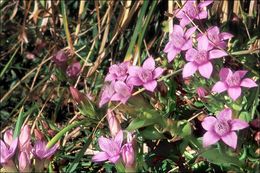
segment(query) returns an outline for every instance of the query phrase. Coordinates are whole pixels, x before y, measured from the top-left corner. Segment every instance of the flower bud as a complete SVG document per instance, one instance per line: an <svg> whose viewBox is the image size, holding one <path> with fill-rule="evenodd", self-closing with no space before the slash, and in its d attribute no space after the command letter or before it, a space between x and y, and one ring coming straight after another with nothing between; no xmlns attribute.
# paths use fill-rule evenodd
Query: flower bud
<svg viewBox="0 0 260 173"><path fill-rule="evenodd" d="M34 133L36 140L43 140L43 136L44 137L42 133L37 129L34 129Z"/></svg>
<svg viewBox="0 0 260 173"><path fill-rule="evenodd" d="M107 112L107 118L106 116L108 123L111 135L112 136L114 137L121 129L121 125L120 125L119 121L113 111L110 110L112 109L108 109Z"/></svg>
<svg viewBox="0 0 260 173"><path fill-rule="evenodd" d="M9 147L12 143L13 139L13 130L12 129L8 129L4 134L3 139L4 137L4 141Z"/></svg>
<svg viewBox="0 0 260 173"><path fill-rule="evenodd" d="M84 103L84 100L88 99L86 97L88 96L86 96L82 93L80 92L75 88L71 86L70 87L70 92L73 98L78 104L83 101Z"/></svg>
<svg viewBox="0 0 260 173"><path fill-rule="evenodd" d="M78 76L79 75L81 66L79 62L75 62L70 65L68 67L66 71L67 76L71 78L74 78Z"/></svg>
<svg viewBox="0 0 260 173"><path fill-rule="evenodd" d="M28 153L24 151L22 151L19 155L18 159L19 163L19 171L22 172L30 172L30 158L29 153Z"/></svg>
<svg viewBox="0 0 260 173"><path fill-rule="evenodd" d="M207 91L202 87L198 87L196 90L197 93L200 98L202 98L206 96L207 95Z"/></svg>
<svg viewBox="0 0 260 173"><path fill-rule="evenodd" d="M252 120L250 123L250 127L254 130L260 130L260 118L259 118Z"/></svg>
<svg viewBox="0 0 260 173"><path fill-rule="evenodd" d="M57 66L62 66L66 65L68 57L67 56L63 50L58 51L55 55L54 55L52 59L55 63Z"/></svg>
<svg viewBox="0 0 260 173"><path fill-rule="evenodd" d="M125 144L124 144L121 150L122 154L122 158L124 163L126 167L132 167L134 166L135 158L135 153L133 148L132 143L127 143Z"/></svg>
<svg viewBox="0 0 260 173"><path fill-rule="evenodd" d="M25 125L21 130L21 132L19 136L19 146L21 150L23 147L29 148L28 147L30 144L31 135L30 133L30 129L29 125Z"/></svg>

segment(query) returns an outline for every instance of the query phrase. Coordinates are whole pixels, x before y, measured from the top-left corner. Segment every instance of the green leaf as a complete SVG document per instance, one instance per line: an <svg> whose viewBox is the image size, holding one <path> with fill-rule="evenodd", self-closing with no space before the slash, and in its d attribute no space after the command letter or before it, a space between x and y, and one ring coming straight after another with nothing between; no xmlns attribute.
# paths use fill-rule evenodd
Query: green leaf
<svg viewBox="0 0 260 173"><path fill-rule="evenodd" d="M149 126L144 129L145 130L140 131L140 135L141 134L143 138L150 140L156 140L165 138L163 134L159 133L154 127L155 126Z"/></svg>
<svg viewBox="0 0 260 173"><path fill-rule="evenodd" d="M202 153L201 156L205 158L210 162L218 165L223 165L227 166L231 165L235 165L241 168L242 166L243 168L243 163L236 157L232 157L224 153L220 153L219 149L215 148L211 148L213 149L209 149Z"/></svg>
<svg viewBox="0 0 260 173"><path fill-rule="evenodd" d="M250 122L251 121L251 117L249 113L245 111L244 111L240 113L239 118L239 119L243 120L247 122Z"/></svg>

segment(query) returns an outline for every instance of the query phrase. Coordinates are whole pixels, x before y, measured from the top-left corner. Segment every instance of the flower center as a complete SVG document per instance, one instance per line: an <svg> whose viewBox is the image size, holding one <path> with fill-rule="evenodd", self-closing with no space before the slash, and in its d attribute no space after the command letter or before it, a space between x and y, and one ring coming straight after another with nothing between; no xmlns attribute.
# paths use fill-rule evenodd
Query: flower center
<svg viewBox="0 0 260 173"><path fill-rule="evenodd" d="M205 64L203 63L208 62L208 52L206 51L198 51L197 56L196 54L195 62L200 65Z"/></svg>
<svg viewBox="0 0 260 173"><path fill-rule="evenodd" d="M237 75L232 75L231 77L227 78L226 83L231 87L238 86L240 83L240 77Z"/></svg>
<svg viewBox="0 0 260 173"><path fill-rule="evenodd" d="M223 136L229 132L230 132L230 126L227 121L219 120L221 121L219 121L214 125L214 129L217 134L221 136Z"/></svg>
<svg viewBox="0 0 260 173"><path fill-rule="evenodd" d="M138 76L143 83L146 83L152 80L153 78L152 71L144 69L142 69L140 73L139 72Z"/></svg>
<svg viewBox="0 0 260 173"><path fill-rule="evenodd" d="M172 37L174 47L179 48L177 49L181 49L183 46L185 42L185 40L180 34L176 33L177 34L173 34Z"/></svg>

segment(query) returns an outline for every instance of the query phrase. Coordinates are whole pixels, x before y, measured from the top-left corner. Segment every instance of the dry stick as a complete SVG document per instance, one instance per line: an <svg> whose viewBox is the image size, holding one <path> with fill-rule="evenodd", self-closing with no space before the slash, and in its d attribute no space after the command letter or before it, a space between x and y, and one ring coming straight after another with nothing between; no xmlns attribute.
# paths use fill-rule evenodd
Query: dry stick
<svg viewBox="0 0 260 173"><path fill-rule="evenodd" d="M23 82L21 81L23 81L29 76L36 70L37 70L38 67L36 67L29 72L19 81L2 97L0 101L1 104L15 89ZM52 57L50 57L44 61L38 65L40 66L45 63L49 61Z"/></svg>

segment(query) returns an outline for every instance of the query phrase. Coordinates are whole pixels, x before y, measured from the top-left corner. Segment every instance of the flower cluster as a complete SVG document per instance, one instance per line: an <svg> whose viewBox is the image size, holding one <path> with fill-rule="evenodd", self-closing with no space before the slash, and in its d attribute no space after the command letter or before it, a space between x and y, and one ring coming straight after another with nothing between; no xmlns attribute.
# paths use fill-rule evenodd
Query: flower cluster
<svg viewBox="0 0 260 173"><path fill-rule="evenodd" d="M19 137L15 138L13 136L13 131L14 130L10 129L4 132L3 140L0 140L0 150L1 148L0 157L0 163L7 172L17 172L17 167L20 172L30 172L32 169L31 164L31 160L33 156L36 160L35 167L36 170L43 171L38 169L39 165L43 165L45 161L50 159L50 158L56 151L58 147L58 145L56 145L50 149L46 148L46 142L42 140L39 140L35 142L34 146L31 145L31 140L30 127L26 124L21 130ZM14 155L18 157L18 159L13 159ZM15 160L19 160L16 167Z"/></svg>
<svg viewBox="0 0 260 173"><path fill-rule="evenodd" d="M58 51L52 58L52 61L59 67L63 70L66 71L66 75L70 78L75 78L79 75L81 67L80 63L78 61L74 61L70 63L68 61L68 57L63 50Z"/></svg>
<svg viewBox="0 0 260 173"><path fill-rule="evenodd" d="M174 25L173 30L170 34L169 42L165 45L164 51L167 55L168 62L171 62L179 53L184 52L187 63L185 64L182 73L184 79L191 76L197 71L204 77L208 79L211 77L213 70L213 66L212 61L215 59L221 58L228 55L225 49L227 45L225 41L233 37L232 34L225 32L220 32L220 29L216 26L209 27L205 33L199 33L195 36L196 30L195 26L188 28L189 24L194 20L207 19L207 12L205 8L213 2L212 0L206 0L198 4L193 0L185 2L182 8L175 11L175 16L179 19L180 23L179 25ZM237 145L237 134L233 131L245 128L249 125L248 124L238 119L232 120L232 109L223 109L216 118L212 116L205 118L202 124L203 128L207 131L203 137L203 145L206 147L215 143L221 139L225 143L229 146L235 149ZM220 81L213 85L212 91L214 92L221 93L227 91L230 98L235 101L240 97L242 91L241 87L251 88L258 86L251 78L244 78L247 72L244 70L239 70L233 73L231 69L227 68L222 68L219 73ZM200 98L205 97L206 91L203 87L197 88L197 92ZM195 49L191 37L195 37L197 41L197 45Z"/></svg>
<svg viewBox="0 0 260 173"><path fill-rule="evenodd" d="M129 63L131 62L124 62L120 64L116 64L112 65L109 69L109 73L107 75L105 79L108 83L104 88L102 92L101 98L99 104L100 107L110 101L120 101L120 102L125 104L130 97L131 97L134 85L135 86L142 86L147 90L153 92L155 89L157 85L157 81L156 81L163 72L163 69L159 67L156 68L154 59L152 57L148 57L144 62L142 66L143 67L134 66Z"/></svg>

